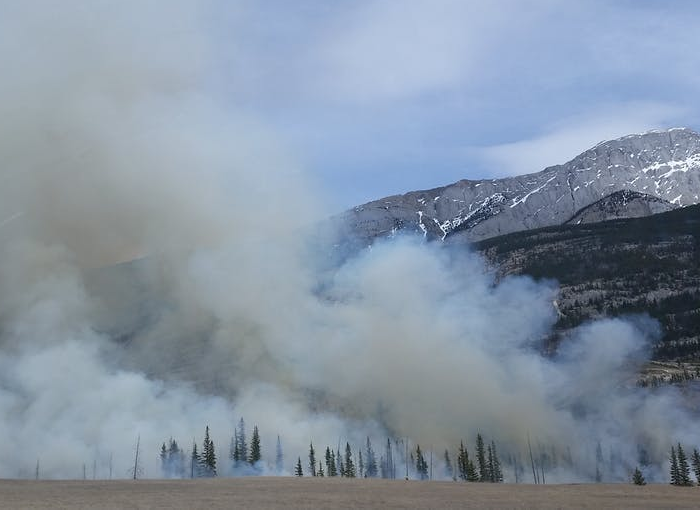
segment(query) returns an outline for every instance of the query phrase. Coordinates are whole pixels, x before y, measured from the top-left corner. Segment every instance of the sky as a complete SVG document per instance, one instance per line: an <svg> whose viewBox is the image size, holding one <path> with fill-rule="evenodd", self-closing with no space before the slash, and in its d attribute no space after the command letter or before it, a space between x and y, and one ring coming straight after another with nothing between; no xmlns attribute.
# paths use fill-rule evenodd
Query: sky
<svg viewBox="0 0 700 510"><path fill-rule="evenodd" d="M323 1L245 0L215 4L207 15L222 63L215 87L229 103L269 129L318 181L333 207L338 210L387 195L448 184L457 180L500 177L542 170L546 166L563 163L598 142L636 132L682 126L700 129L700 108L697 101L700 69L700 3L680 0L477 1L465 0L385 0Z"/></svg>

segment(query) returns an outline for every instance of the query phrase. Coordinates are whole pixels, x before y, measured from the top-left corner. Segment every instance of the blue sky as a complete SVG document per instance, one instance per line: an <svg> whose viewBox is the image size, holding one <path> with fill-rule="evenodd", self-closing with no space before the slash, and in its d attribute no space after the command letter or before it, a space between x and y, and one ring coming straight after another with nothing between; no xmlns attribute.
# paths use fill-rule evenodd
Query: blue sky
<svg viewBox="0 0 700 510"><path fill-rule="evenodd" d="M287 1L261 0L230 3L209 20L226 67L217 86L231 104L265 124L320 181L335 208L340 209L391 194L443 185L464 178L490 178L535 171L567 160L601 140L650 129L683 126L700 128L700 30L700 3L692 1L504 0L427 0Z"/></svg>

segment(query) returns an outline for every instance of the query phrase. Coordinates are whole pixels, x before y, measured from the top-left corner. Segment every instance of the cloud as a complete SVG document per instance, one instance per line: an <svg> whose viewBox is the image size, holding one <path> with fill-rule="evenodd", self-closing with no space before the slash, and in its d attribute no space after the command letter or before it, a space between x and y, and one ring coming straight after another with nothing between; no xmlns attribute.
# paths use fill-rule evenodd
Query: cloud
<svg viewBox="0 0 700 510"><path fill-rule="evenodd" d="M564 148L550 160L536 159L537 146L530 151L531 171L568 159L591 143L661 124L699 126L700 113L694 105L700 66L697 32L683 28L697 20L700 10L690 1L678 9L656 2L605 2L597 0L581 3L541 0L526 3L509 0L486 2L443 0L434 2L377 0L333 3L248 2L232 17L218 16L224 20L216 31L218 52L229 53L222 88L230 102L264 118L279 131L323 181L338 208L400 192L443 185L461 178L481 178L512 173L514 169L463 147L509 145L520 140L534 140L558 132L570 119L580 123L598 115L611 129L595 128L551 142ZM633 113L635 103L644 111L651 105L684 105L677 115ZM627 122L615 117L619 109Z"/></svg>
<svg viewBox="0 0 700 510"><path fill-rule="evenodd" d="M429 91L452 87L467 75L473 61L475 34L470 31L467 23L469 6L461 2L441 0L433 3L411 1L399 3L382 1L364 4L348 22L336 25L340 31L323 53L327 71L324 84L330 85L337 98L348 100L370 101L403 99Z"/></svg>
<svg viewBox="0 0 700 510"><path fill-rule="evenodd" d="M668 121L682 116L686 109L672 104L641 102L634 102L626 104L607 106L595 111L569 117L549 126L544 133L533 138L469 150L480 162L490 176L498 177L536 172L553 165L565 163L580 153L601 141L613 139L630 134L644 132L651 129L671 127Z"/></svg>

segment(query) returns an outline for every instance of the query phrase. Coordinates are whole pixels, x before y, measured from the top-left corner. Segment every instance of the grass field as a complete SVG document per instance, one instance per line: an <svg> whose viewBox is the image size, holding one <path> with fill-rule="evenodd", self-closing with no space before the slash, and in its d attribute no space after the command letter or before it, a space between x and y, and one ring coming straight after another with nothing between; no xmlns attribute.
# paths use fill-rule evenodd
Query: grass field
<svg viewBox="0 0 700 510"><path fill-rule="evenodd" d="M685 488L666 485L649 485L642 487L624 484L515 485L511 484L475 484L471 483L301 478L274 478L253 477L200 480L40 481L0 480L0 507L23 509L62 508L147 508L151 509L228 508L284 509L319 508L537 508L700 508L700 488Z"/></svg>

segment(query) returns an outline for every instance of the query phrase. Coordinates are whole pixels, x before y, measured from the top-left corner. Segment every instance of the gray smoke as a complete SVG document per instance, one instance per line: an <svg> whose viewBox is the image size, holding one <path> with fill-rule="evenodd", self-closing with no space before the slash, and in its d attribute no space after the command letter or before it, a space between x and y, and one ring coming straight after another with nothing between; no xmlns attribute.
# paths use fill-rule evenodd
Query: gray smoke
<svg viewBox="0 0 700 510"><path fill-rule="evenodd" d="M0 12L0 58L6 70L0 85L0 411L0 477L31 476L39 458L42 477L80 477L83 464L97 463L97 476L126 477L140 435L145 476L160 476L157 464L160 443L173 436L187 449L209 424L222 460L238 418L260 425L265 462L273 464L275 436L281 435L289 469L312 439L318 450L349 441L358 448L369 434L378 450L387 436L406 438L438 453L466 439L470 447L477 430L498 441L501 452L523 453L529 433L537 451L570 449L573 465L550 468L552 480L588 480L594 476L598 442L623 460L610 465L609 476L624 477L637 462L640 444L658 471L673 440L699 444L681 400L671 388L651 393L635 389L635 374L659 328L647 319L601 321L578 328L554 359L541 357L536 348L555 322L555 284L511 277L497 284L477 254L451 251L410 239L393 239L364 251L328 272L326 251L312 249L325 234L316 225L326 214L312 185L270 132L217 99L210 86L220 64L193 2L123 4L70 2L36 5L5 3Z"/></svg>

